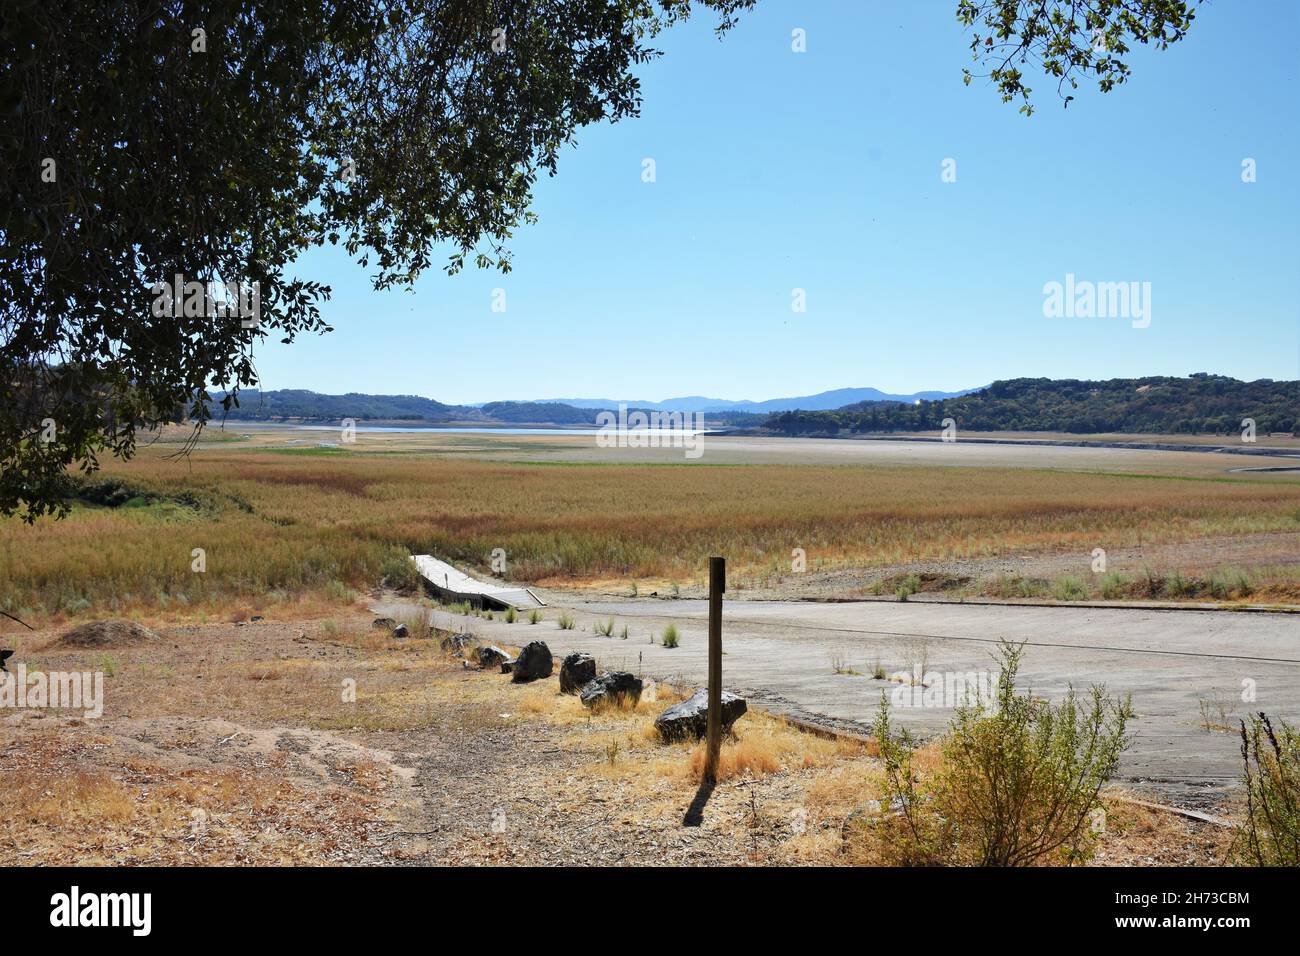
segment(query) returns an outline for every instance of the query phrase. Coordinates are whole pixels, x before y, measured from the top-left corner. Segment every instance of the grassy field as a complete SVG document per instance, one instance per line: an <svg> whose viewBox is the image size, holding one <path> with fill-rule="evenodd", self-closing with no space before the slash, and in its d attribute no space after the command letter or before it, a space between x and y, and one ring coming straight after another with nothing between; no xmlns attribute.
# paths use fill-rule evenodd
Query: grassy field
<svg viewBox="0 0 1300 956"><path fill-rule="evenodd" d="M556 586L615 581L651 588L699 586L708 554L728 555L734 589L760 587L789 574L792 548L804 549L810 568L887 569L907 563L1069 552L1239 536L1300 534L1300 483L1271 476L1152 475L1040 469L889 464L684 464L526 460L527 441L438 436L426 449L413 442L346 447L248 447L236 442L201 447L185 460L172 460L175 445L155 444L130 463L112 463L93 481L101 504L79 503L63 521L0 521L0 609L39 620L143 610L188 617L267 607L315 609L375 586L410 584L407 553L432 552L486 572L493 548L505 548L510 579ZM195 570L198 548L206 570ZM989 587L1021 588L1004 580Z"/></svg>

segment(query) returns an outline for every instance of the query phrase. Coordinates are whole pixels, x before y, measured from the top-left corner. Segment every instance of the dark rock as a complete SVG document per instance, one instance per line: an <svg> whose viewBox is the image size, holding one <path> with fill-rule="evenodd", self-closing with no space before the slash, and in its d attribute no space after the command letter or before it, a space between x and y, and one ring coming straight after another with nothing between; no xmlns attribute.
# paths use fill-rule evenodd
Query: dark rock
<svg viewBox="0 0 1300 956"><path fill-rule="evenodd" d="M701 739L707 734L708 712L708 689L701 689L689 699L674 705L663 712L655 721L655 726L661 737L667 741L687 739ZM747 712L747 704L744 698L724 690L721 695L721 706L723 733L728 732L733 723Z"/></svg>
<svg viewBox="0 0 1300 956"><path fill-rule="evenodd" d="M264 616L260 615L253 615L250 619L251 622L258 622L264 620Z"/></svg>
<svg viewBox="0 0 1300 956"><path fill-rule="evenodd" d="M639 701L643 686L642 681L628 672L614 672L605 674L587 683L581 690L581 701L585 706L592 707L603 702L613 704L630 697L633 705Z"/></svg>
<svg viewBox="0 0 1300 956"><path fill-rule="evenodd" d="M394 638L406 638L409 634L406 624L399 624L393 629L392 633Z"/></svg>
<svg viewBox="0 0 1300 956"><path fill-rule="evenodd" d="M543 641L532 641L522 649L512 669L513 682L527 682L551 676L553 668L553 658L548 646Z"/></svg>
<svg viewBox="0 0 1300 956"><path fill-rule="evenodd" d="M592 656L584 653L575 652L566 656L562 663L559 676L560 692L567 694L578 694L584 686L596 678L596 661Z"/></svg>
<svg viewBox="0 0 1300 956"><path fill-rule="evenodd" d="M372 621L372 629L382 629L391 631L396 627L396 623L394 619L387 617L378 617Z"/></svg>
<svg viewBox="0 0 1300 956"><path fill-rule="evenodd" d="M440 642L441 649L458 657L463 657L467 647L473 643L475 639L472 635L465 633L453 634L443 638Z"/></svg>
<svg viewBox="0 0 1300 956"><path fill-rule="evenodd" d="M485 646L479 648L477 652L478 661L481 667L485 669L489 669L499 665L510 659L508 654L503 650L496 646Z"/></svg>
<svg viewBox="0 0 1300 956"><path fill-rule="evenodd" d="M511 674L516 663L515 659L508 659L501 662L500 669L502 674Z"/></svg>

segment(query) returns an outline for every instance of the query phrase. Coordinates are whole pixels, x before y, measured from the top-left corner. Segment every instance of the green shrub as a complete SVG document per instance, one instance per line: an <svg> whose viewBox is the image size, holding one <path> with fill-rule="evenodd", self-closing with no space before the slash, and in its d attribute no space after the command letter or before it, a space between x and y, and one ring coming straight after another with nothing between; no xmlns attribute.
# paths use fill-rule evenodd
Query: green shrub
<svg viewBox="0 0 1300 956"><path fill-rule="evenodd" d="M1066 601L1084 600L1088 595L1086 586L1076 577L1068 576L1060 579L1055 583L1052 593L1057 600Z"/></svg>
<svg viewBox="0 0 1300 956"><path fill-rule="evenodd" d="M615 623L612 618L602 624L597 624L595 628L597 633L606 637L611 637L614 631Z"/></svg>
<svg viewBox="0 0 1300 956"><path fill-rule="evenodd" d="M515 623L517 619L517 614L516 609L512 606L508 606L504 619L506 623L511 624Z"/></svg>
<svg viewBox="0 0 1300 956"><path fill-rule="evenodd" d="M1116 572L1108 572L1100 577L1099 586L1101 597L1106 600L1114 600L1123 598L1126 594L1129 583L1129 579L1123 574Z"/></svg>
<svg viewBox="0 0 1300 956"><path fill-rule="evenodd" d="M538 610L534 609L529 613L528 623L531 625L536 625L542 620L542 616Z"/></svg>
<svg viewBox="0 0 1300 956"><path fill-rule="evenodd" d="M1245 820L1238 828L1233 848L1233 861L1241 865L1300 867L1300 734L1283 720L1277 728L1263 712L1240 724L1241 747L1247 803Z"/></svg>
<svg viewBox="0 0 1300 956"><path fill-rule="evenodd" d="M385 552L379 566L380 586L400 591L414 590L419 587L420 581L415 564L404 549L392 548Z"/></svg>
<svg viewBox="0 0 1300 956"><path fill-rule="evenodd" d="M1238 568L1230 568L1225 573L1229 587L1235 596L1242 597L1247 597L1254 593L1255 586L1247 572Z"/></svg>
<svg viewBox="0 0 1300 956"><path fill-rule="evenodd" d="M335 579L331 579L326 583L325 590L326 594L331 600L345 603L350 603L356 600L358 593L343 582Z"/></svg>
<svg viewBox="0 0 1300 956"><path fill-rule="evenodd" d="M995 596L1005 599L1015 596L1017 582L1015 578L1005 573L1000 573L993 587Z"/></svg>
<svg viewBox="0 0 1300 956"><path fill-rule="evenodd" d="M677 628L673 624L669 624L664 630L662 638L662 645L666 648L677 648L680 643L680 635Z"/></svg>
<svg viewBox="0 0 1300 956"><path fill-rule="evenodd" d="M1058 706L1017 693L1014 685L1024 648L1004 642L1000 647L1001 664L994 700L960 706L941 743L942 762L937 770L924 779L912 762L916 744L905 731L896 737L890 725L887 697L883 694L874 732L884 764L886 805L898 809L869 830L882 844L882 850L896 862L911 865L1027 866L1053 859L1084 863L1091 854L1090 815L1101 806L1097 794L1117 768L1120 755L1130 742L1126 727L1133 714L1128 700L1109 699L1102 687L1094 687L1083 701L1071 690Z"/></svg>
<svg viewBox="0 0 1300 956"><path fill-rule="evenodd" d="M1027 578L1020 578L1017 582L1017 592L1019 597L1024 598L1033 598L1043 596L1047 585L1044 581Z"/></svg>
<svg viewBox="0 0 1300 956"><path fill-rule="evenodd" d="M576 625L572 616L567 612L562 612L558 619L558 625L561 630L574 630Z"/></svg>

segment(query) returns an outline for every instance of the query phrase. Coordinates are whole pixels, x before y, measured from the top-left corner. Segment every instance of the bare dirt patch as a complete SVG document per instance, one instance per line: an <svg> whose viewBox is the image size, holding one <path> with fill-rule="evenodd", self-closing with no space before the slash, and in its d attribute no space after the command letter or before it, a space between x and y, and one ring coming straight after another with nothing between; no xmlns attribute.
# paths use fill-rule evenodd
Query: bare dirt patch
<svg viewBox="0 0 1300 956"><path fill-rule="evenodd" d="M160 636L151 630L133 621L123 620L104 620L87 622L70 629L60 636L56 642L59 647L92 648L113 648L145 645L161 641Z"/></svg>

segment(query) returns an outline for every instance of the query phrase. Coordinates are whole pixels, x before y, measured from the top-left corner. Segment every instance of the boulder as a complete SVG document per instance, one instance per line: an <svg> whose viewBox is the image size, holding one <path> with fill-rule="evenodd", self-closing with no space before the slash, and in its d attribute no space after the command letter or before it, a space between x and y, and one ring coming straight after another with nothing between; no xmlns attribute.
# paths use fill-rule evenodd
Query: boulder
<svg viewBox="0 0 1300 956"><path fill-rule="evenodd" d="M442 650L450 653L458 657L463 657L467 647L473 643L475 639L472 635L465 633L447 635L440 642L440 646Z"/></svg>
<svg viewBox="0 0 1300 956"><path fill-rule="evenodd" d="M398 624L392 631L393 637L400 639L408 637L409 633L406 624Z"/></svg>
<svg viewBox="0 0 1300 956"><path fill-rule="evenodd" d="M511 671L514 682L521 683L549 677L553 669L553 658L548 646L543 641L532 641L522 649Z"/></svg>
<svg viewBox="0 0 1300 956"><path fill-rule="evenodd" d="M495 645L480 647L477 652L478 661L481 667L485 669L489 669L497 666L510 659L508 654L500 648Z"/></svg>
<svg viewBox="0 0 1300 956"><path fill-rule="evenodd" d="M584 686L596 678L596 661L590 654L576 652L568 655L563 659L559 676L560 692L566 694L578 694Z"/></svg>
<svg viewBox="0 0 1300 956"><path fill-rule="evenodd" d="M629 698L634 706L639 701L642 690L642 681L628 672L612 672L603 675L587 683L581 690L581 702L588 707L594 707L601 703L615 704Z"/></svg>
<svg viewBox="0 0 1300 956"><path fill-rule="evenodd" d="M501 661L500 668L502 674L511 674L516 662L513 658Z"/></svg>
<svg viewBox="0 0 1300 956"><path fill-rule="evenodd" d="M708 689L701 689L689 699L674 705L663 712L655 721L655 726L662 739L669 741L688 739L700 740L707 734L708 712ZM734 722L747 712L747 705L744 698L724 690L721 695L721 706L723 733L728 732Z"/></svg>

